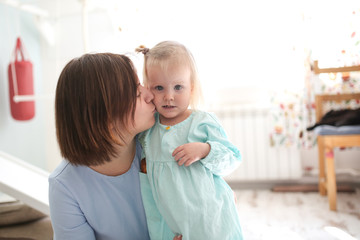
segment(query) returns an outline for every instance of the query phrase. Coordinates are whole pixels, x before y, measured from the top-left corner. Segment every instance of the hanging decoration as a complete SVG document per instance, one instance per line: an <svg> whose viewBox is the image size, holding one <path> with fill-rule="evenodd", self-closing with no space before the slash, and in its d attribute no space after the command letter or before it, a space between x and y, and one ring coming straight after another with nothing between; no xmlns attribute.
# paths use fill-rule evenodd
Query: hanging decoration
<svg viewBox="0 0 360 240"><path fill-rule="evenodd" d="M17 38L16 46L10 63L8 67L9 90L10 104L11 113L12 117L16 120L23 121L32 119L35 115L35 102L32 100L18 100L17 97L26 95L24 96L34 95L33 76L33 66L30 61L25 59L25 53L23 45L21 39Z"/></svg>

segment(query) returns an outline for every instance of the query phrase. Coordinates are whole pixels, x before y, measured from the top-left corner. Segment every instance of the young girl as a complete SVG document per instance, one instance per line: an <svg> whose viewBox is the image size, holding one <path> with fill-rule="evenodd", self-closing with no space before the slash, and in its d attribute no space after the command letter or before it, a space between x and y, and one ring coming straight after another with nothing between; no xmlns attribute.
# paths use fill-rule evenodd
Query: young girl
<svg viewBox="0 0 360 240"><path fill-rule="evenodd" d="M156 215L147 196L148 192L142 190L146 215L151 239L168 239L167 226L171 229L172 235L181 234L185 240L202 239L223 239L242 239L242 232L232 190L221 177L233 171L237 166L241 159L240 153L236 147L229 142L224 131L216 117L212 114L206 112L195 110L201 93L196 71L195 63L191 54L184 46L176 42L165 41L158 44L153 48L149 49L140 47L136 51L144 53L144 84L154 95L153 101L157 111L155 115L155 125L140 136L140 142L142 143L145 157L148 183L142 179L141 184L148 184L152 192L154 201L161 215ZM162 216L167 224L160 222Z"/></svg>

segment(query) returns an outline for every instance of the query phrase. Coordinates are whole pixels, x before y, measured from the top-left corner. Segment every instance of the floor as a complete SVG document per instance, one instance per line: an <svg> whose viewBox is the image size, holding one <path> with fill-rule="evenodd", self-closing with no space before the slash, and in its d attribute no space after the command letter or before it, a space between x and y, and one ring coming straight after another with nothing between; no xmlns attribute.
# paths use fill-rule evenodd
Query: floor
<svg viewBox="0 0 360 240"><path fill-rule="evenodd" d="M274 192L270 190L235 190L237 197L237 204L243 230L244 240L266 240L270 239L283 240L351 240L360 239L360 188L356 188L354 193L339 192L337 196L337 212L330 211L328 207L328 201L325 196L321 196L316 192Z"/></svg>
<svg viewBox="0 0 360 240"><path fill-rule="evenodd" d="M327 198L319 195L317 192L274 192L270 190L259 189L247 190L235 190L237 198L237 204L244 235L244 240L342 240L360 240L360 187L353 193L346 193L342 192L338 193L338 212L329 211ZM37 221L15 226L11 226L0 228L0 237L26 237L38 240L50 240L53 236L49 217Z"/></svg>

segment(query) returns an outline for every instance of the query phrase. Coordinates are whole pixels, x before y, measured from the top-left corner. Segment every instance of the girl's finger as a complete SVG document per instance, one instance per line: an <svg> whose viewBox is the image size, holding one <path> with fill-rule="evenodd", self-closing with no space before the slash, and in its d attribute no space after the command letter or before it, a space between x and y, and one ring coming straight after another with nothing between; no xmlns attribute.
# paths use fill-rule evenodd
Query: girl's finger
<svg viewBox="0 0 360 240"><path fill-rule="evenodd" d="M187 167L191 165L194 161L190 160L187 161L183 164Z"/></svg>
<svg viewBox="0 0 360 240"><path fill-rule="evenodd" d="M174 156L175 161L179 161L183 156L184 155L180 152L178 153Z"/></svg>
<svg viewBox="0 0 360 240"><path fill-rule="evenodd" d="M177 155L181 150L182 152L182 146L177 147L173 152L172 155L173 156Z"/></svg>
<svg viewBox="0 0 360 240"><path fill-rule="evenodd" d="M181 166L187 161L188 161L188 158L185 156L184 156L178 161L178 165Z"/></svg>

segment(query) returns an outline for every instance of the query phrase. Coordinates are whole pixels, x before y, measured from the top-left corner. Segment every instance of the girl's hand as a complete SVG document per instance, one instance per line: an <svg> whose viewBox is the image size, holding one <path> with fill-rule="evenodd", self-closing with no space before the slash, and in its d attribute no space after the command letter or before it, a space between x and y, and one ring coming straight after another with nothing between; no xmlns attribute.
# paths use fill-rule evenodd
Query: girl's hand
<svg viewBox="0 0 360 240"><path fill-rule="evenodd" d="M208 143L194 142L190 143L184 144L178 147L173 151L172 155L178 163L179 166L183 165L188 166L197 161L201 159L206 157L210 151L211 147Z"/></svg>

